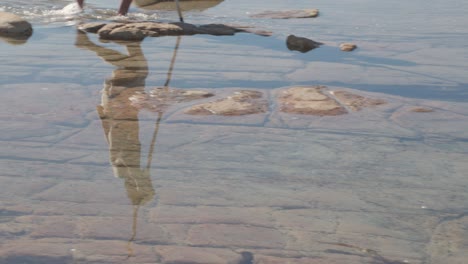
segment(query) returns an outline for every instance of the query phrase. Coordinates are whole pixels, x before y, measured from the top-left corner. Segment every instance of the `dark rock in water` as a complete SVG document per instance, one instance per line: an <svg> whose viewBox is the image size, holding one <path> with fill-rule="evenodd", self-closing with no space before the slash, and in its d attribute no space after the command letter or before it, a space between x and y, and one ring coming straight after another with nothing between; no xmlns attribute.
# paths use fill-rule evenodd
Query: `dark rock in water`
<svg viewBox="0 0 468 264"><path fill-rule="evenodd" d="M270 31L266 30L258 29L252 26L238 25L232 24L228 24L227 26L235 28L244 32L255 34L261 36L271 36L273 33Z"/></svg>
<svg viewBox="0 0 468 264"><path fill-rule="evenodd" d="M346 52L352 51L357 48L357 45L356 45L352 43L343 43L340 45L340 49L343 51L347 51Z"/></svg>
<svg viewBox="0 0 468 264"><path fill-rule="evenodd" d="M245 32L257 34L264 36L268 34L264 31L257 31L251 27L241 26L232 26L221 24L210 24L197 26L192 24L184 23L168 23L146 22L132 22L128 23L111 23L107 24L99 23L91 23L80 25L79 29L87 32L99 34L100 38L111 40L117 40L138 41L142 40L146 37L173 36L202 34L215 35L233 35L239 32Z"/></svg>
<svg viewBox="0 0 468 264"><path fill-rule="evenodd" d="M0 12L0 37L4 37L16 39L25 39L29 38L32 34L33 30L31 24L17 15L5 12Z"/></svg>
<svg viewBox="0 0 468 264"><path fill-rule="evenodd" d="M254 262L254 256L251 252L245 251L243 252L241 252L242 259L240 260L238 264L253 264Z"/></svg>
<svg viewBox="0 0 468 264"><path fill-rule="evenodd" d="M303 53L307 52L311 50L319 47L323 43L313 41L313 40L302 37L298 37L294 35L289 35L286 41L286 44L289 50L294 50L299 51Z"/></svg>
<svg viewBox="0 0 468 264"><path fill-rule="evenodd" d="M234 93L234 95L223 98L216 101L203 104L196 105L185 111L186 114L195 115L211 115L234 116L238 116L252 114L263 113L268 110L268 101L261 99L264 93L256 91L242 90Z"/></svg>
<svg viewBox="0 0 468 264"><path fill-rule="evenodd" d="M255 18L262 18L281 19L302 18L310 18L317 17L319 13L319 9L306 9L304 10L299 10L277 11L267 11L260 13L251 15L250 17Z"/></svg>

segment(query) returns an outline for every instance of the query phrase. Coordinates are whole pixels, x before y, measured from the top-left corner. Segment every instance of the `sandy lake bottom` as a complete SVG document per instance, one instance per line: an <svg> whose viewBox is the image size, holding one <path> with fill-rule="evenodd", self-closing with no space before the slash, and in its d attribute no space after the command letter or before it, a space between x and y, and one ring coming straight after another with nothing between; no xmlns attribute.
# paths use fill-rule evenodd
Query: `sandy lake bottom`
<svg viewBox="0 0 468 264"><path fill-rule="evenodd" d="M103 41L95 35L77 31L72 19L52 21L26 14L13 4L0 6L5 11L12 10L31 19L34 29L34 35L23 45L0 44L0 263L163 263L172 264L205 263L348 263L396 264L401 263L465 263L468 258L468 76L468 59L462 10L467 4L460 1L424 6L421 13L413 13L418 3L404 5L393 24L383 6L372 5L372 1L350 1L342 4L319 1L312 7L322 11L318 18L280 21L247 18L246 13L290 7L276 0L268 8L247 1L227 1L202 12L187 12L186 19L198 23L246 23L274 32L269 38L242 32L233 36L192 36L147 38L140 43ZM339 115L307 114L287 111L291 105L297 109L308 103L287 95L294 87L319 87L321 94L344 109ZM325 43L321 47L305 53L288 50L284 41L290 33ZM97 15L116 5L106 0L101 5L88 1ZM341 42L356 43L358 50L343 53L338 47ZM211 95L188 100L185 95L203 93ZM223 112L223 107L236 107L249 110ZM174 19L174 12L162 12L162 19ZM248 100L231 101L243 93L250 94ZM299 1L290 8L312 8ZM204 114L190 114L201 107L206 110ZM55 1L41 1L52 7Z"/></svg>

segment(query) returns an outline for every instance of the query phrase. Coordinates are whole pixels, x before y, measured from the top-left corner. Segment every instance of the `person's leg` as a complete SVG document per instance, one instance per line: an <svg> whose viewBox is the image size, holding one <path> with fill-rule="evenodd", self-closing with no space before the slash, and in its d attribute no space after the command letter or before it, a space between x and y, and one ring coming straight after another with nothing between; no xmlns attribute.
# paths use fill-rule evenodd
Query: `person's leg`
<svg viewBox="0 0 468 264"><path fill-rule="evenodd" d="M80 8L83 9L84 0L77 0L77 2Z"/></svg>
<svg viewBox="0 0 468 264"><path fill-rule="evenodd" d="M126 15L130 6L132 2L132 0L122 0L121 3L119 10L119 15Z"/></svg>

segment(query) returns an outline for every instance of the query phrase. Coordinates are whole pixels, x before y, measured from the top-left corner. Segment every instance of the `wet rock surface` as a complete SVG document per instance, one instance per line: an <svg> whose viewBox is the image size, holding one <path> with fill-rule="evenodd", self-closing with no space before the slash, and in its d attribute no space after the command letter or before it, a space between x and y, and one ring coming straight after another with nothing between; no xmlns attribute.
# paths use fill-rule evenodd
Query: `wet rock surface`
<svg viewBox="0 0 468 264"><path fill-rule="evenodd" d="M330 93L335 96L341 103L345 105L349 108L354 111L358 111L364 108L376 106L386 104L385 100L376 98L370 98L355 94L345 91L334 91Z"/></svg>
<svg viewBox="0 0 468 264"><path fill-rule="evenodd" d="M312 18L317 17L319 13L319 9L306 9L304 10L298 10L276 11L266 11L261 13L255 14L250 15L250 17L255 18L264 18L279 19L283 19L304 18Z"/></svg>
<svg viewBox="0 0 468 264"><path fill-rule="evenodd" d="M138 93L133 95L128 98L133 106L139 109L144 109L157 112L165 111L169 107L174 104L193 101L208 98L214 96L214 94L210 92L198 90L187 90L171 88L166 87L166 88L161 87L152 89L149 93L143 92Z"/></svg>
<svg viewBox="0 0 468 264"><path fill-rule="evenodd" d="M186 23L168 23L146 22L131 22L127 23L93 23L83 24L79 26L80 30L91 33L97 33L102 39L115 40L140 41L147 37L174 36L191 35L202 34L222 36L225 35L233 35L240 32L252 33L267 36L271 34L266 31L255 30L254 28L243 26L232 26L221 24L208 24L199 26Z"/></svg>
<svg viewBox="0 0 468 264"><path fill-rule="evenodd" d="M307 38L302 37L298 37L294 35L289 35L286 40L286 44L289 50L295 50L304 53L316 48L320 47L323 43L317 42Z"/></svg>
<svg viewBox="0 0 468 264"><path fill-rule="evenodd" d="M281 111L287 113L325 116L333 116L347 113L346 109L343 107L333 99L324 94L325 87L319 87L293 87L282 91L279 97Z"/></svg>
<svg viewBox="0 0 468 264"><path fill-rule="evenodd" d="M268 109L268 105L266 100L262 99L263 95L261 92L255 91L241 90L226 98L220 99L216 101L198 105L196 105L185 111L186 114L193 115L212 115L233 116L237 116L261 113L265 113Z"/></svg>
<svg viewBox="0 0 468 264"><path fill-rule="evenodd" d="M14 14L6 12L0 12L0 37L5 37L17 39L25 39L29 38L32 34L33 30L31 24L22 18Z"/></svg>

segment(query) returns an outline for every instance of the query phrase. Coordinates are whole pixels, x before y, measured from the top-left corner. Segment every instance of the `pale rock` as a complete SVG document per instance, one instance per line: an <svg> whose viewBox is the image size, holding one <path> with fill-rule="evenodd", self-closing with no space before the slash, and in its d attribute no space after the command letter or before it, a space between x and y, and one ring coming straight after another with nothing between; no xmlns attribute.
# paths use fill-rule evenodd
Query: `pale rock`
<svg viewBox="0 0 468 264"><path fill-rule="evenodd" d="M352 43L343 43L341 44L340 45L340 50L342 51L349 52L355 50L357 47L358 46Z"/></svg>

